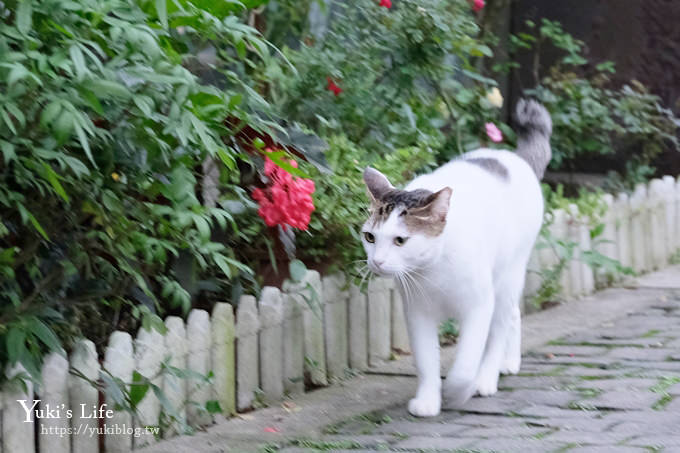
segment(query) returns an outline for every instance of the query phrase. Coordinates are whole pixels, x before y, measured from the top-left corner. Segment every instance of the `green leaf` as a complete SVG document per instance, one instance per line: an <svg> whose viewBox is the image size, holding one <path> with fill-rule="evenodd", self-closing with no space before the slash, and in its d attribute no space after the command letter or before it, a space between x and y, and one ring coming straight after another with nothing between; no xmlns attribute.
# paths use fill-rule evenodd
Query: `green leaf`
<svg viewBox="0 0 680 453"><path fill-rule="evenodd" d="M59 181L58 176L51 166L43 162L42 163L46 178L50 183L57 193L62 199L68 203L71 202L68 195Z"/></svg>
<svg viewBox="0 0 680 453"><path fill-rule="evenodd" d="M202 240L207 241L210 239L210 226L207 220L199 215L193 215L193 220L196 227L199 232L199 235Z"/></svg>
<svg viewBox="0 0 680 453"><path fill-rule="evenodd" d="M61 102L57 101L54 101L47 105L47 106L42 112L40 122L40 126L46 127L54 121L62 110Z"/></svg>
<svg viewBox="0 0 680 453"><path fill-rule="evenodd" d="M291 278L295 283L300 283L304 278L307 272L307 268L303 262L297 259L293 259L289 264L289 270Z"/></svg>
<svg viewBox="0 0 680 453"><path fill-rule="evenodd" d="M93 158L88 139L82 126L75 120L73 123L74 129L75 127L76 134L86 155L95 168L96 164Z"/></svg>
<svg viewBox="0 0 680 453"><path fill-rule="evenodd" d="M218 401L214 400L211 400L206 403L205 407L207 412L211 414L215 414L222 413L222 409Z"/></svg>
<svg viewBox="0 0 680 453"><path fill-rule="evenodd" d="M78 80L82 80L86 74L90 73L89 72L86 66L84 57L82 51L78 46L74 44L70 47L69 52L74 65L76 71L76 75Z"/></svg>
<svg viewBox="0 0 680 453"><path fill-rule="evenodd" d="M70 138L74 125L73 113L67 111L63 111L57 118L53 125L55 136L60 144L62 144Z"/></svg>
<svg viewBox="0 0 680 453"><path fill-rule="evenodd" d="M228 279L232 279L232 272L228 262L226 260L224 256L220 254L214 254L213 256L213 260L215 263L225 275Z"/></svg>
<svg viewBox="0 0 680 453"><path fill-rule="evenodd" d="M8 357L10 363L15 363L18 361L25 350L25 345L26 335L24 331L16 326L9 329L9 331L7 335L6 342Z"/></svg>
<svg viewBox="0 0 680 453"><path fill-rule="evenodd" d="M32 0L24 0L20 1L16 11L16 25L19 31L23 34L27 34L30 32L32 25Z"/></svg>
<svg viewBox="0 0 680 453"><path fill-rule="evenodd" d="M12 160L16 159L15 146L11 143L0 139L0 149L2 152L4 161L6 165Z"/></svg>
<svg viewBox="0 0 680 453"><path fill-rule="evenodd" d="M58 338L52 330L45 324L37 318L32 318L29 324L31 331L35 336L39 338L41 342L47 346L51 351L62 351L62 347L61 343Z"/></svg>
<svg viewBox="0 0 680 453"><path fill-rule="evenodd" d="M109 80L98 79L87 82L87 88L96 93L101 97L106 98L118 98L127 100L132 96L132 92L123 85L117 82Z"/></svg>
<svg viewBox="0 0 680 453"><path fill-rule="evenodd" d="M149 389L149 384L147 379L136 370L133 373L133 381L130 387L129 394L130 404L135 409L145 396Z"/></svg>
<svg viewBox="0 0 680 453"><path fill-rule="evenodd" d="M40 234L43 238L49 241L49 237L43 228L32 213L27 210L21 203L17 203L17 207L21 216L23 221L26 222L27 219Z"/></svg>
<svg viewBox="0 0 680 453"><path fill-rule="evenodd" d="M167 0L156 0L155 5L156 3L156 10L160 21L164 29L168 29L168 21L167 4Z"/></svg>

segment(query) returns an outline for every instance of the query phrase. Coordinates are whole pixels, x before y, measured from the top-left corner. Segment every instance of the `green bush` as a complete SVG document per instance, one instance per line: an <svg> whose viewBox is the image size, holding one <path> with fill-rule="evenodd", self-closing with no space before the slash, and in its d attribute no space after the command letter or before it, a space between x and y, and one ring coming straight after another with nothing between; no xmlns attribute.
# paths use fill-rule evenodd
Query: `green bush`
<svg viewBox="0 0 680 453"><path fill-rule="evenodd" d="M328 32L319 37L308 35L304 26L299 48L283 48L283 53L295 69L279 64L262 72L267 81L271 99L281 116L304 124L323 137L342 133L351 141L377 154L384 154L396 149L412 146L424 146L436 149L442 161L480 143L485 138L483 122L495 119L499 111L485 99L487 90L497 84L494 80L482 77L472 63L475 58L492 55L491 49L476 38L479 31L468 1L402 0L389 9L379 6L375 0L361 0L337 5L330 15ZM277 3L277 8L268 10L266 23L281 24L281 17L299 17L298 5L284 8L289 2ZM329 88L329 79L343 91L336 95Z"/></svg>
<svg viewBox="0 0 680 453"><path fill-rule="evenodd" d="M232 242L218 243L211 240L212 227L232 232L234 212L204 206L199 198L200 165L209 155L219 162L225 195L232 198L243 197L236 162L247 158L229 139L235 132L224 119L239 119L260 130L269 123L266 117L249 113L255 110L266 112L269 106L246 81L256 59L267 58L267 46L255 30L242 23L236 15L244 6L238 2L210 2L125 0L87 0L76 2L51 0L7 1L0 5L0 181L0 364L21 363L35 378L43 352L60 348L60 340L84 333L103 343L112 329L135 329L137 325L163 327L158 314L171 309L187 312L192 298L179 281L179 264L188 263L209 283L204 286L217 291L248 268L235 258ZM211 43L219 49L212 68L222 89L207 85L183 66L200 67L193 55Z"/></svg>
<svg viewBox="0 0 680 453"><path fill-rule="evenodd" d="M669 145L674 149L678 149L679 143L676 135L680 122L670 110L661 106L659 97L652 94L640 83L634 80L619 89L610 89L610 74L616 73L613 62L605 62L595 65L594 73L589 74L582 67L588 62L584 56L584 44L563 30L558 22L543 19L540 25L528 21L527 26L532 33L521 33L511 38L511 46L516 56L520 52L533 52L533 74L536 87L525 92L533 95L547 107L553 119L553 134L551 139L553 156L550 167L556 170L572 170L578 165L577 161L589 156L619 153L626 162L626 177L635 183L654 173L650 166L654 157ZM561 50L563 55L548 71L547 76L541 73L540 52L548 43ZM518 67L514 62L508 67Z"/></svg>

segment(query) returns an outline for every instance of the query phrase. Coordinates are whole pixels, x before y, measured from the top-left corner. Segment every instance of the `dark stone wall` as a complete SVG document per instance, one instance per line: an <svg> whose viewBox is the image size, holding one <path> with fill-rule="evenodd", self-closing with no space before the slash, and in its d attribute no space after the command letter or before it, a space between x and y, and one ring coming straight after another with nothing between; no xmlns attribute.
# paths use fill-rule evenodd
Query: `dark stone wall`
<svg viewBox="0 0 680 453"><path fill-rule="evenodd" d="M542 17L561 22L565 30L586 43L588 60L595 64L609 60L616 62L617 72L612 78L612 86L619 86L633 79L639 80L662 98L663 105L671 108L680 116L680 0L515 0L512 7L512 31L517 32L524 30L524 21L530 19L539 22ZM660 173L680 173L680 153L676 150L667 150L656 163ZM516 98L523 87L529 87L534 83L530 71L524 69L513 78L512 98ZM548 52L543 54L542 59L544 70L554 61L555 55Z"/></svg>

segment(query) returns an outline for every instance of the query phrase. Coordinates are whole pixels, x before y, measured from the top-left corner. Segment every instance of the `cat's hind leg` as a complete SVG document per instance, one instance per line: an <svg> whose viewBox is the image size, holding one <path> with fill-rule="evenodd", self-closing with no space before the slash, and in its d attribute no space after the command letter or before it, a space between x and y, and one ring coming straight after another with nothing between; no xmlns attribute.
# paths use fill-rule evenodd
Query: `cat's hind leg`
<svg viewBox="0 0 680 453"><path fill-rule="evenodd" d="M494 293L491 278L485 279L479 275L475 280L476 284L468 288L466 302L467 308L461 315L459 320L460 330L454 363L443 384L444 388L444 395L447 407L452 408L461 407L474 393L476 389L476 379L484 351L494 310Z"/></svg>
<svg viewBox="0 0 680 453"><path fill-rule="evenodd" d="M504 357L500 369L500 374L516 374L519 372L521 364L521 338L522 334L521 329L521 316L519 304L517 304L513 309L511 317Z"/></svg>
<svg viewBox="0 0 680 453"><path fill-rule="evenodd" d="M520 346L521 338L519 305L524 283L524 268L509 270L498 279L495 286L495 308L483 359L477 377L477 393L483 396L490 396L497 392L499 373L512 370L518 369L521 358L521 351Z"/></svg>

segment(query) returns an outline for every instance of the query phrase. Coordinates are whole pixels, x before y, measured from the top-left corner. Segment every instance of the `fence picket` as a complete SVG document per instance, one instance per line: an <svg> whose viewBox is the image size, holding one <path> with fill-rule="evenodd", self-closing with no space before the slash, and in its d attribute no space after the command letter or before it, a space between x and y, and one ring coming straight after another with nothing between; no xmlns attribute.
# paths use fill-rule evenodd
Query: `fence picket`
<svg viewBox="0 0 680 453"><path fill-rule="evenodd" d="M391 345L392 349L406 353L410 353L410 346L405 314L406 307L405 306L399 289L395 287L391 291L391 324L392 328L391 333Z"/></svg>
<svg viewBox="0 0 680 453"><path fill-rule="evenodd" d="M348 367L348 341L347 334L348 294L345 277L341 274L328 275L322 279L324 305L324 328L325 338L327 371L329 379L336 378L343 378Z"/></svg>
<svg viewBox="0 0 680 453"><path fill-rule="evenodd" d="M308 271L300 283L295 283L288 281L284 283L284 289L296 302L302 309L304 340L304 366L309 375L310 380L312 384L324 386L328 383L327 379L325 345L323 322L323 313L324 313L321 281L319 273L315 271Z"/></svg>
<svg viewBox="0 0 680 453"><path fill-rule="evenodd" d="M116 331L111 334L105 354L104 364L102 372L111 374L111 376L118 378L128 385L132 382L132 376L134 368L134 362L132 338L127 332ZM114 411L113 417L107 420L107 425L115 426L124 431L119 434L105 436L105 448L107 453L127 453L131 451L133 439L131 431L133 428L133 423L131 414L123 411ZM113 409L116 403L109 395L106 401L107 409Z"/></svg>
<svg viewBox="0 0 680 453"><path fill-rule="evenodd" d="M260 324L259 343L259 370L261 387L265 401L270 404L281 399L284 391L283 384L283 359L282 326L283 316L282 297L278 288L266 287L262 289L259 307Z"/></svg>
<svg viewBox="0 0 680 453"><path fill-rule="evenodd" d="M42 382L39 390L40 408L45 409L58 409L60 416L56 418L41 418L38 422L39 448L41 453L70 453L70 439L66 434L70 426L69 419L66 415L67 411L71 409L68 396L68 386L69 364L64 352L55 352L49 353L44 359L42 369ZM81 408L75 408L78 412Z"/></svg>
<svg viewBox="0 0 680 453"><path fill-rule="evenodd" d="M391 352L391 312L390 281L385 278L374 278L369 282L368 289L368 309L369 365L374 366L390 358Z"/></svg>
<svg viewBox="0 0 680 453"><path fill-rule="evenodd" d="M237 311L236 334L237 338L236 348L237 378L237 409L241 411L252 407L259 385L259 363L257 334L259 329L259 322L255 296L245 295L240 298Z"/></svg>
<svg viewBox="0 0 680 453"><path fill-rule="evenodd" d="M368 319L367 296L359 287L352 285L350 288L349 313L349 361L351 368L363 371L367 369L368 365Z"/></svg>
<svg viewBox="0 0 680 453"><path fill-rule="evenodd" d="M284 391L291 395L301 394L304 390L304 334L303 311L304 307L300 305L301 301L295 296L284 293L284 301L283 342Z"/></svg>
<svg viewBox="0 0 680 453"><path fill-rule="evenodd" d="M677 236L679 233L675 223L676 214L675 196L674 189L675 179L671 176L663 176L663 182L664 186L663 193L665 208L665 220L664 218L666 235L665 240L666 262L670 259L675 252L677 247Z"/></svg>
<svg viewBox="0 0 680 453"><path fill-rule="evenodd" d="M25 380L26 391L19 385L14 383L6 388L4 393L0 394L4 399L2 414L2 437L0 440L3 446L3 452L12 453L35 453L36 449L34 427L35 418L32 412L29 413L28 418L31 422L25 422L27 418L27 414L18 400L24 400L28 408L32 406L34 398L33 385L29 380ZM17 376L27 372L21 365L17 365L6 373L7 379L12 379Z"/></svg>
<svg viewBox="0 0 680 453"><path fill-rule="evenodd" d="M165 374L163 382L163 390L167 398L169 403L174 409L176 420L171 422L163 434L167 438L172 436L181 432L181 424L187 421L186 405L187 401L187 380L171 374ZM187 344L186 329L183 321L180 317L171 316L166 319L165 323L167 330L164 340L169 365L178 369L183 370L187 369Z"/></svg>
<svg viewBox="0 0 680 453"><path fill-rule="evenodd" d="M217 303L214 307L212 313L212 368L214 376L214 388L215 398L219 403L225 415L236 414L236 373L235 350L235 325L233 307L227 303Z"/></svg>
<svg viewBox="0 0 680 453"><path fill-rule="evenodd" d="M652 257L652 265L649 269L659 269L665 265L667 261L665 244L666 232L666 212L664 200L664 193L665 183L660 179L653 179L649 184L649 191L647 203L649 207L650 237Z"/></svg>
<svg viewBox="0 0 680 453"><path fill-rule="evenodd" d="M204 310L195 309L190 312L187 322L186 337L188 341L187 369L206 377L211 371L211 327L208 313ZM204 426L212 423L212 417L206 410L206 405L212 396L211 387L207 382L201 379L191 379L187 384L188 401L187 406L187 418L191 424Z"/></svg>
<svg viewBox="0 0 680 453"><path fill-rule="evenodd" d="M582 266L580 258L581 250L581 234L580 217L578 207L574 204L570 204L569 207L568 219L567 238L574 248L572 258L567 265L569 275L570 287L569 294L575 297L581 296L584 292L582 270Z"/></svg>
<svg viewBox="0 0 680 453"><path fill-rule="evenodd" d="M92 420L83 418L81 407L91 407L99 405L99 392L90 382L72 373L68 378L69 396L70 405L73 410L73 417L70 422L75 434L71 435L72 453L95 453L99 451L98 436L90 435L88 423ZM93 382L99 378L100 368L96 348L92 341L81 339L75 343L69 359L71 368ZM87 429L80 427L86 425Z"/></svg>
<svg viewBox="0 0 680 453"><path fill-rule="evenodd" d="M631 236L632 262L633 268L636 272L641 273L648 269L648 254L647 252L648 240L645 236L646 230L646 219L643 218L644 212L643 208L646 200L646 187L642 184L638 184L630 200L631 228Z"/></svg>
<svg viewBox="0 0 680 453"><path fill-rule="evenodd" d="M136 371L148 379L155 385L162 389L163 377L160 373L165 351L164 337L155 329L148 330L141 328L138 332L134 343ZM160 411L160 401L154 392L150 388L137 406L137 416L135 422L137 427L158 426ZM134 447L138 448L155 442L155 435L149 432L144 432L134 439Z"/></svg>

